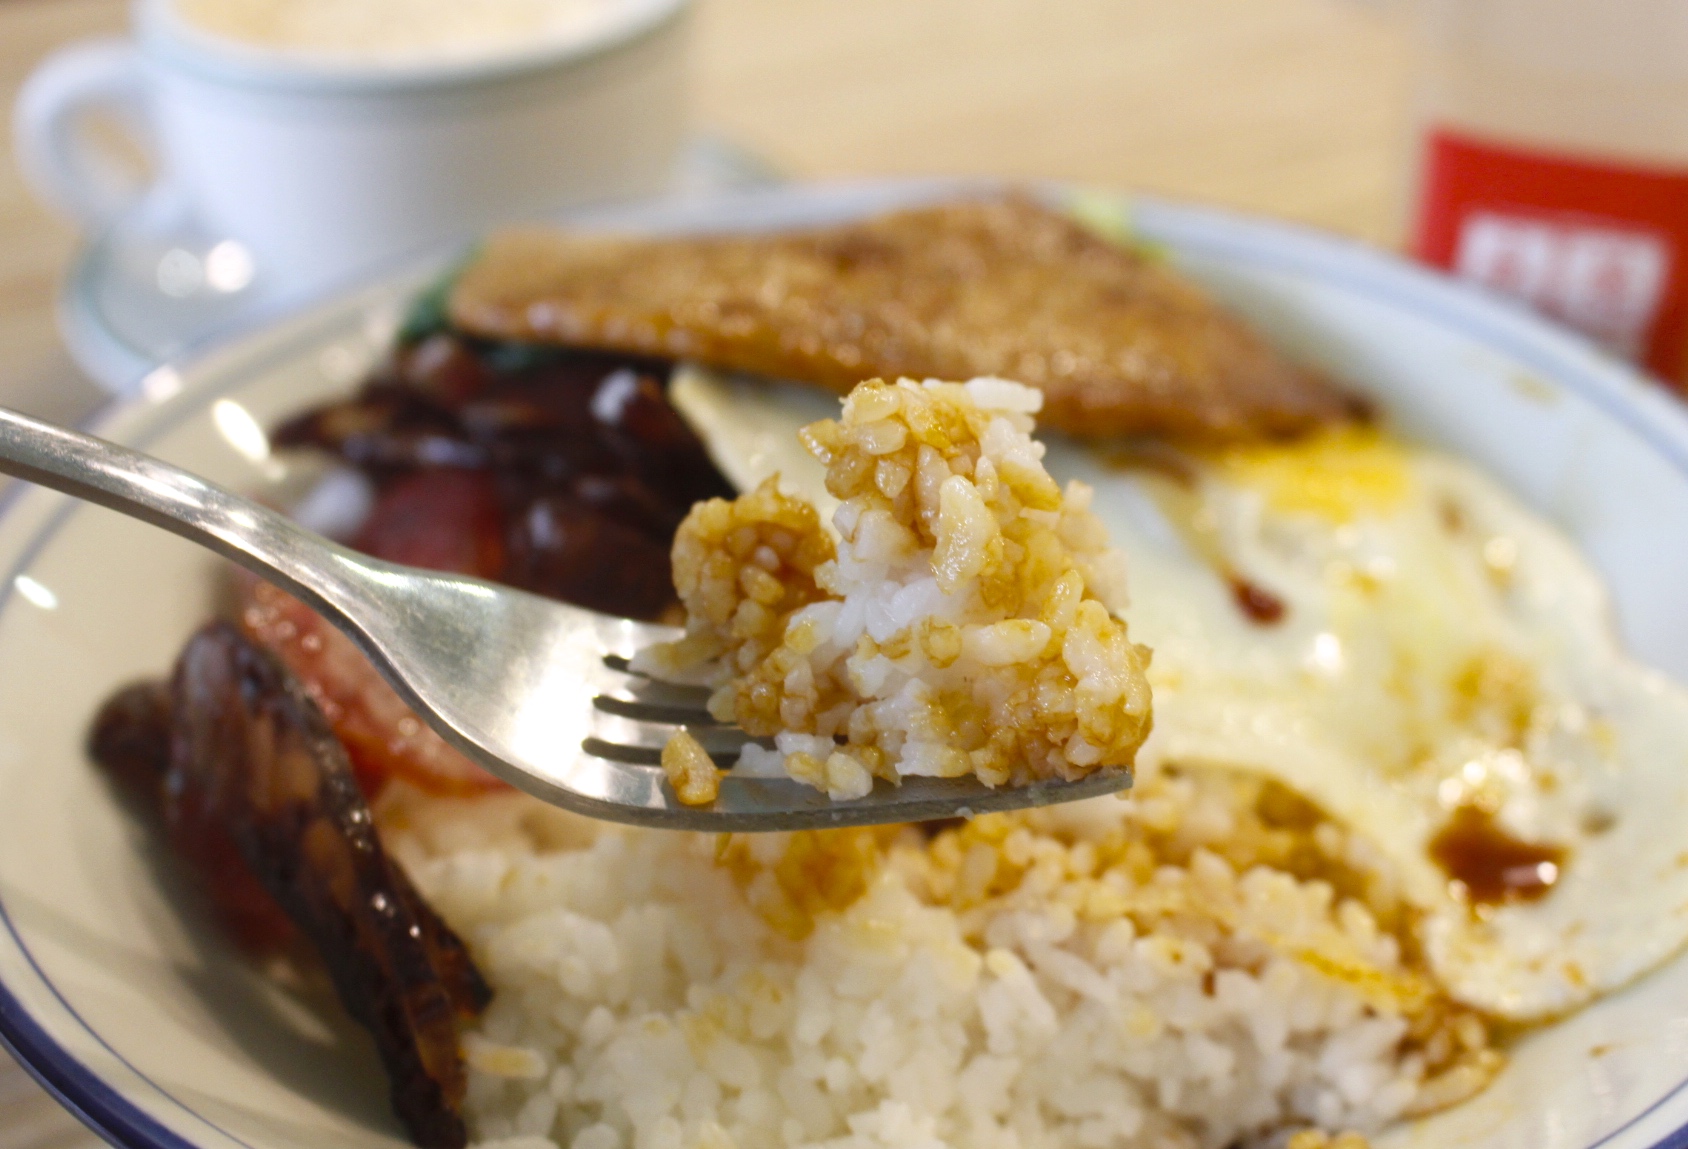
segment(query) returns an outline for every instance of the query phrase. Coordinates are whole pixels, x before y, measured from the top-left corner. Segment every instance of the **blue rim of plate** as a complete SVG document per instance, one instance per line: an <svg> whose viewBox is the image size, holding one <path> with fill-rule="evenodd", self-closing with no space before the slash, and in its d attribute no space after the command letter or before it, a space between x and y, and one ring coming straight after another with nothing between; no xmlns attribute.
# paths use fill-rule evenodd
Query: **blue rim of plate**
<svg viewBox="0 0 1688 1149"><path fill-rule="evenodd" d="M1264 220L1225 210L1120 194L1134 229L1183 253L1220 259L1260 270L1312 277L1458 332L1510 358L1586 400L1660 452L1678 470L1688 477L1688 410L1657 385L1573 335L1551 325L1518 306L1387 253L1310 227ZM59 1044L0 982L0 1042L49 1093L102 1138L125 1149L199 1149L125 1096ZM876 189L892 201L911 202L1005 186L986 181L913 179L788 186L721 197L717 202L741 207ZM42 982L85 1033L157 1093L236 1144L249 1144L198 1115L145 1075L90 1027L41 969L0 900L0 923ZM14 577L62 527L68 508L50 517L24 546L0 588L0 613L9 605ZM1687 1078L1585 1149L1601 1149L1688 1090ZM109 403L84 424L96 432L144 400ZM1688 1125L1653 1143L1652 1149L1688 1149ZM29 487L19 482L0 499L0 519L12 512ZM1042 182L1037 189L1058 199L1073 194L1069 185ZM309 309L306 315L336 311L333 301ZM197 389L182 398L205 399L213 392ZM184 405L179 418L198 413L198 406ZM184 361L192 365L204 356L195 353Z"/></svg>
<svg viewBox="0 0 1688 1149"><path fill-rule="evenodd" d="M104 1140L127 1149L200 1149L199 1144L175 1132L130 1100L53 1039L4 984L0 982L0 1047L10 1052L43 1089ZM163 1099L238 1146L258 1148L192 1110L123 1055L93 1028L41 967L0 898L0 927L8 934L37 978L68 1016L110 1056ZM202 412L202 405L241 385L238 378L158 401L160 417L128 438L142 449ZM332 324L342 304L367 292L347 291L302 315L301 329L259 358L247 357L252 370L319 341L322 327ZM14 599L15 576L23 572L52 540L78 506L67 498L30 537L0 580L0 614ZM96 434L125 413L148 405L148 399L110 400L78 425L82 430ZM32 487L18 481L0 497L0 520L10 513ZM393 282L397 276L387 276L380 283Z"/></svg>

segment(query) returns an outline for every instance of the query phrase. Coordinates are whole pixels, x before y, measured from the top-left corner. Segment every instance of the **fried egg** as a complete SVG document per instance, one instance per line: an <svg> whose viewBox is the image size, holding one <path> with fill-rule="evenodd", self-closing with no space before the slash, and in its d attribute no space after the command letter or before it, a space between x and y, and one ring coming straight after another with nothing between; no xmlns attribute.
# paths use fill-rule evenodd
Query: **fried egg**
<svg viewBox="0 0 1688 1149"><path fill-rule="evenodd" d="M1371 841L1415 917L1427 964L1452 997L1504 1019L1532 1022L1569 1011L1657 966L1688 938L1688 690L1629 659L1615 642L1601 579L1565 537L1472 465L1370 428L1348 427L1296 442L1191 454L1156 447L1112 452L1046 437L1050 472L1095 487L1094 507L1129 561L1132 638L1153 648L1154 732L1139 754L1140 771L1204 764L1261 773L1286 784ZM797 443L799 426L835 414L836 399L804 387L725 378L687 367L677 375L672 397L732 481L747 490L772 473L830 513L819 467Z"/></svg>

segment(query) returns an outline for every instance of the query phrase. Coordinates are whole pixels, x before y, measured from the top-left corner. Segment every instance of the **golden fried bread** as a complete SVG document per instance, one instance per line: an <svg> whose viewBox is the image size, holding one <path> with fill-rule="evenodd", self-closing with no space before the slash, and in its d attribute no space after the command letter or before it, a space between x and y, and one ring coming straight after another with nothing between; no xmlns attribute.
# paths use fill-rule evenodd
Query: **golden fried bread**
<svg viewBox="0 0 1688 1149"><path fill-rule="evenodd" d="M1064 216L1025 198L922 207L843 226L766 235L633 239L546 232L510 232L493 237L460 278L449 302L453 323L475 335L689 359L719 368L820 384L843 393L865 378L1002 376L1041 388L1047 399L1039 422L1085 438L1146 434L1210 441L1289 435L1355 414L1358 404L1319 375L1286 360L1193 285L1142 254L1097 236Z"/></svg>

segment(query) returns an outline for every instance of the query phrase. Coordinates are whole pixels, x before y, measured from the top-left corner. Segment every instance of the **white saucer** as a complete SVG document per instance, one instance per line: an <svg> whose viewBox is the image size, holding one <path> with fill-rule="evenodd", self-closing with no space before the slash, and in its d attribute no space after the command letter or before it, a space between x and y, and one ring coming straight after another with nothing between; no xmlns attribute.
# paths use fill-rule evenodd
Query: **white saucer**
<svg viewBox="0 0 1688 1149"><path fill-rule="evenodd" d="M147 201L84 246L78 254L61 288L58 310L60 331L75 362L104 389L118 396L132 395L149 372L191 350L200 350L323 292L321 287L301 294L269 281L242 248L209 231L176 202ZM691 140L680 159L669 196L678 200L779 183L779 174L762 158L719 137L704 135Z"/></svg>

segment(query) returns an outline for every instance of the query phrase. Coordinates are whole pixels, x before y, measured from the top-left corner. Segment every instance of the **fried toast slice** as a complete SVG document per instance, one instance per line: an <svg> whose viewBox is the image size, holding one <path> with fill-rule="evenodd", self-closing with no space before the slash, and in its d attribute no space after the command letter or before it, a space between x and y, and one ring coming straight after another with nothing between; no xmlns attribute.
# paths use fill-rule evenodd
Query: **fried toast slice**
<svg viewBox="0 0 1688 1149"><path fill-rule="evenodd" d="M849 224L785 233L644 239L538 231L510 231L493 236L457 281L448 303L452 322L472 335L688 359L716 368L808 382L844 392L864 379L1006 377L1037 387L1047 397L1040 422L1084 439L1146 434L1205 442L1287 436L1360 413L1360 404L1319 373L1290 361L1163 262L1101 236L1029 198L1017 196L915 208Z"/></svg>

